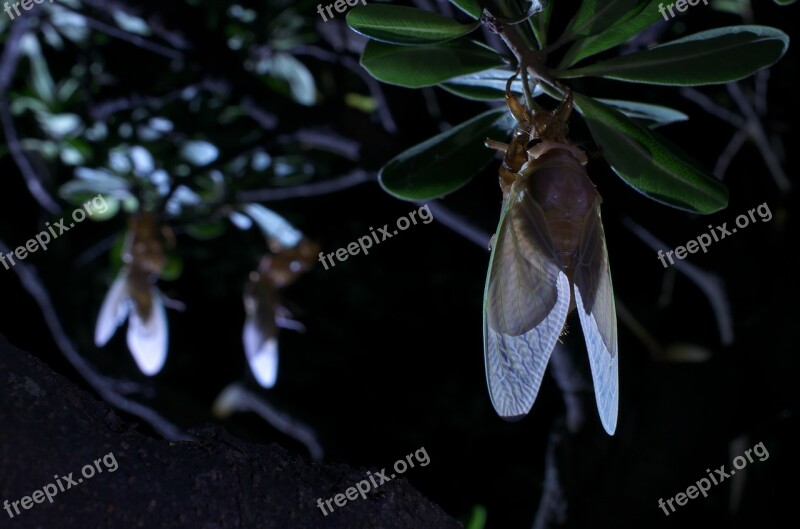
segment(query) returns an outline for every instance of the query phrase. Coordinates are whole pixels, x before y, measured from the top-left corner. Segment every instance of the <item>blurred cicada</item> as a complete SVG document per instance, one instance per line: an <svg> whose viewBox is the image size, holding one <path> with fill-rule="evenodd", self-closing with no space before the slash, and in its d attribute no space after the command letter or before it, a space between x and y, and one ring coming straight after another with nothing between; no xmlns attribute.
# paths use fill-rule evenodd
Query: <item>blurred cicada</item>
<svg viewBox="0 0 800 529"><path fill-rule="evenodd" d="M552 112L533 112L511 95L510 86L516 75L507 81L506 100L517 126L510 145L487 139L487 147L505 152L499 181L504 195L501 217L493 242L484 295L483 319L485 364L490 395L497 413L506 419L517 419L528 413L537 395L547 363L566 322L567 314L577 308L587 347L601 422L609 435L615 432L618 410L618 370L616 314L604 232L600 214L601 197L588 177L584 166L587 162L586 154L567 140L567 123L572 107L572 93L568 91L565 100Z"/></svg>
<svg viewBox="0 0 800 529"><path fill-rule="evenodd" d="M154 375L160 371L166 359L168 343L168 329L163 297L155 283L167 262L163 250L163 241L168 240L173 244L172 232L165 227L160 227L154 213L142 212L131 217L122 255L123 265L104 300L99 313L95 330L95 344L99 347L104 346L123 322L128 318L127 345L139 369L146 375Z"/></svg>
<svg viewBox="0 0 800 529"><path fill-rule="evenodd" d="M244 303L246 318L243 330L243 343L247 359L254 376L260 385L267 388L273 387L277 379L278 357L278 331L280 327L302 330L302 325L291 319L291 314L281 302L279 290L295 282L300 275L310 269L315 262L319 248L318 244L303 238L295 247L282 249L274 244L273 248L278 250L275 254L267 255L262 258L256 271L251 272L244 294Z"/></svg>

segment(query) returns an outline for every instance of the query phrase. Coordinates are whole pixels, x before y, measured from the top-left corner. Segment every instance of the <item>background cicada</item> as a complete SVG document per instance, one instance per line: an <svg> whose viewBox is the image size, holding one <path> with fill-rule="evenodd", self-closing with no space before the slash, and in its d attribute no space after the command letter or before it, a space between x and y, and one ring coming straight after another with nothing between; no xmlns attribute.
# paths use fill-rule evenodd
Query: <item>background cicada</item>
<svg viewBox="0 0 800 529"><path fill-rule="evenodd" d="M572 107L571 91L555 111L534 113L516 100L509 89L515 76L507 80L506 101L518 125L509 145L487 139L487 146L505 152L499 181L504 195L501 217L494 237L484 296L483 315L485 364L490 395L496 411L505 418L519 418L528 413L537 395L547 363L566 322L567 315L577 308L587 347L601 421L606 431L612 435L616 428L618 405L617 325L609 263L600 211L602 200L586 172L587 155L567 140L567 123Z"/></svg>

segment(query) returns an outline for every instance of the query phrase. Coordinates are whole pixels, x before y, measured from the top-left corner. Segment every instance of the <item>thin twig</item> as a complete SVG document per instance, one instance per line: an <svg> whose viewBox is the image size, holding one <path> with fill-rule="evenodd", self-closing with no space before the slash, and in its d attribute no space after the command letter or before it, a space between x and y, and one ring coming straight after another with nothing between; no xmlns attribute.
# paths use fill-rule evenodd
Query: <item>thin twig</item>
<svg viewBox="0 0 800 529"><path fill-rule="evenodd" d="M726 87L744 115L747 119L747 130L761 153L776 184L782 192L787 193L791 188L791 184L783 169L781 164L777 156L769 143L760 119L748 100L737 83L728 83Z"/></svg>
<svg viewBox="0 0 800 529"><path fill-rule="evenodd" d="M236 198L238 202L248 202L275 201L309 197L333 193L352 187L375 180L375 174L358 169L340 177L319 182L282 188L274 188L243 191L237 194Z"/></svg>
<svg viewBox="0 0 800 529"><path fill-rule="evenodd" d="M740 116L723 107L718 105L705 95L693 88L683 88L679 91L682 96L698 105L711 115L723 120L738 128L743 128L747 122Z"/></svg>
<svg viewBox="0 0 800 529"><path fill-rule="evenodd" d="M21 173L29 191L42 208L54 215L61 213L61 208L44 187L42 183L24 152L18 136L10 109L8 94L13 76L16 70L20 54L20 41L35 18L29 15L11 24L11 31L5 43L5 48L0 61L0 118L9 151Z"/></svg>
<svg viewBox="0 0 800 529"><path fill-rule="evenodd" d="M276 429L306 446L312 459L316 461L321 461L323 457L323 449L313 430L305 424L276 409L263 398L247 389L239 383L232 383L219 394L214 405L214 413L219 417L225 417L234 412L252 411L259 415Z"/></svg>
<svg viewBox="0 0 800 529"><path fill-rule="evenodd" d="M104 400L122 411L140 418L166 439L171 440L190 440L194 439L153 410L140 403L123 397L121 393L130 393L131 386L129 382L119 382L99 374L79 353L63 328L43 283L33 267L19 260L13 267L22 285L38 305L54 340L64 356L76 370L95 390ZM0 252L10 253L10 248L0 240Z"/></svg>
<svg viewBox="0 0 800 529"><path fill-rule="evenodd" d="M744 144L749 138L749 134L745 131L741 130L737 130L722 153L719 157L715 166L713 173L719 180L723 179L732 160Z"/></svg>
<svg viewBox="0 0 800 529"><path fill-rule="evenodd" d="M718 277L695 266L683 260L676 260L673 267L695 283L708 300L711 306L717 322L721 343L726 346L733 343L734 335L730 304L722 280ZM654 250L662 250L668 246L643 227L629 218L623 218L622 223L648 246Z"/></svg>
<svg viewBox="0 0 800 529"><path fill-rule="evenodd" d="M335 131L309 128L303 128L289 134L282 135L276 138L276 143L282 144L299 142L305 146L334 153L352 161L356 161L360 158L359 154L361 146L358 141L341 135Z"/></svg>
<svg viewBox="0 0 800 529"><path fill-rule="evenodd" d="M482 248L487 250L491 235L483 230L471 224L460 215L453 212L438 201L429 201L427 203L433 215L434 219L458 234ZM421 206L427 202L415 202Z"/></svg>
<svg viewBox="0 0 800 529"><path fill-rule="evenodd" d="M83 18L88 26L96 30L104 33L110 36L130 43L140 48L171 59L181 59L185 56L182 52L156 43L134 34L119 29L99 20L91 18L83 11L72 8L65 4L60 4L59 7L79 15Z"/></svg>

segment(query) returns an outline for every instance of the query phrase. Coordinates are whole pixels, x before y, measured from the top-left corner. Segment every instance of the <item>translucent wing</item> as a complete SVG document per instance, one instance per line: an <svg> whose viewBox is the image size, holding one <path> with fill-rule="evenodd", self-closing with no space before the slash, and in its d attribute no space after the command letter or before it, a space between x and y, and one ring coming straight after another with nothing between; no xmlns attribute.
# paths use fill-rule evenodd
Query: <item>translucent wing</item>
<svg viewBox="0 0 800 529"><path fill-rule="evenodd" d="M146 317L140 314L138 310L131 311L127 334L127 343L130 351L138 367L145 375L152 376L160 371L166 361L168 340L168 328L165 310L161 293L155 286L149 286L150 310Z"/></svg>
<svg viewBox="0 0 800 529"><path fill-rule="evenodd" d="M113 335L118 327L122 324L127 316L130 309L130 305L129 296L127 288L127 270L122 270L112 284L103 301L96 324L94 339L96 346L101 347L105 345Z"/></svg>
<svg viewBox="0 0 800 529"><path fill-rule="evenodd" d="M569 280L557 264L556 252L549 233L543 212L524 187L524 180L518 180L511 187L500 221L493 247L485 289L483 318L485 363L488 385L491 399L497 413L506 419L516 419L528 413L537 395L548 360L565 323L570 300Z"/></svg>
<svg viewBox="0 0 800 529"><path fill-rule="evenodd" d="M277 378L278 360L278 349L275 324L267 325L259 324L259 318L255 315L249 315L246 319L243 329L243 343L247 359L255 378L262 387L269 388L274 386Z"/></svg>
<svg viewBox="0 0 800 529"><path fill-rule="evenodd" d="M613 290L603 227L600 215L600 199L595 203L595 211L588 219L584 229L578 253L574 279L576 306L583 330L588 352L599 414L604 428L611 436L615 431L618 413L618 393L619 389L618 372L617 325Z"/></svg>

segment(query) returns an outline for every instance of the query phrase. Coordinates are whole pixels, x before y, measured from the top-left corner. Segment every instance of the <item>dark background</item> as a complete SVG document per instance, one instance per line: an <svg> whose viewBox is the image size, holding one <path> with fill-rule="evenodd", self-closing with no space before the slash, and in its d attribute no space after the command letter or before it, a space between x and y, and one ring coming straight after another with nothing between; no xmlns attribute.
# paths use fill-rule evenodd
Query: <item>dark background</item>
<svg viewBox="0 0 800 529"><path fill-rule="evenodd" d="M549 434L564 414L563 394L548 375L530 414L518 423L505 423L494 413L486 391L482 353L481 306L489 252L438 223L420 224L326 271L320 265L283 293L298 308L307 333L281 332L279 382L273 390L259 390L247 368L241 343L242 287L264 250L259 234L227 227L225 235L207 242L179 235L177 250L185 262L181 278L160 284L166 294L187 304L185 312L169 311L170 349L165 370L150 380L137 373L120 330L103 350L91 343L96 315L112 276L108 251L82 266L76 260L85 250L125 229L125 219L120 214L108 223L85 222L24 262L36 268L67 331L87 360L108 376L137 380L153 391L141 400L184 429L213 420L210 407L222 388L241 379L270 403L316 430L327 460L381 469L424 445L432 463L404 475L411 483L450 514L466 522L477 504L487 508L487 528L531 526L544 485L544 463ZM603 460L582 459L598 448L595 435L574 434L574 467L586 466L584 512L593 526L664 525L767 526L792 514L798 491L798 442L797 279L795 191L779 191L755 145L746 143L723 178L731 193L727 210L703 218L654 203L624 184L598 156L589 163L589 174L604 199L603 213L616 297L661 346L683 342L708 350L708 361L684 362L654 356L620 316L620 414L616 436L602 440ZM437 89L424 92L382 86L399 132L386 132L376 118L342 108L343 94L361 82L329 61L303 57L326 96L319 106L289 113L282 98L264 91L258 101L281 116L280 131L296 130L308 118L360 143L361 158L353 164L373 173L394 154L482 111L485 105L460 99ZM330 253L381 225L392 224L418 206L393 199L372 182L334 194L267 203ZM733 323L734 343L722 346L713 310L695 283L673 269L665 270L652 250L623 223L629 218L674 248L743 213L766 202L774 216L768 223L757 222L686 260L723 281ZM690 120L660 130L710 171L736 130L680 95L678 88L594 81L572 85L599 97L628 98L671 106L690 115ZM84 382L61 355L37 308L13 272L0 269L0 333L80 385ZM138 12L182 31L195 46L189 71L175 71L175 79L216 72L230 80L236 90L250 91L230 73L209 13L220 6L144 3ZM795 176L797 52L794 45L771 70L764 125L794 186ZM31 197L6 151L0 161L0 240L14 248L37 233L48 216ZM501 200L494 161L468 185L441 202L487 233L495 229ZM657 506L658 499L671 497L761 441L771 456L668 517ZM167 63L123 42L105 46L109 73L129 80L116 86L120 92L141 93L170 78L164 73L148 78ZM741 23L741 18L699 5L660 29L659 41L710 28ZM305 456L305 448L252 414L237 414L221 422L233 434L263 443L274 441ZM784 8L759 0L754 7L754 21L795 35L797 6ZM575 116L570 131L575 142L596 153L585 125ZM723 86L698 89L732 111L737 108ZM585 355L577 318L572 315L566 345ZM293 5L312 28L322 26L311 3ZM213 127L213 116L185 114L186 127ZM53 186L71 178L68 168L55 168L51 174ZM324 41L319 46L356 59L358 55ZM236 131L228 127L218 138L236 146ZM600 428L596 410L590 406L587 429ZM63 67L68 53L50 61L54 72ZM739 501L732 505L732 484L743 488ZM269 16L276 6L253 7ZM751 79L739 83L746 92L755 86ZM434 96L440 113L431 112L430 98ZM324 25L344 25L343 15Z"/></svg>

